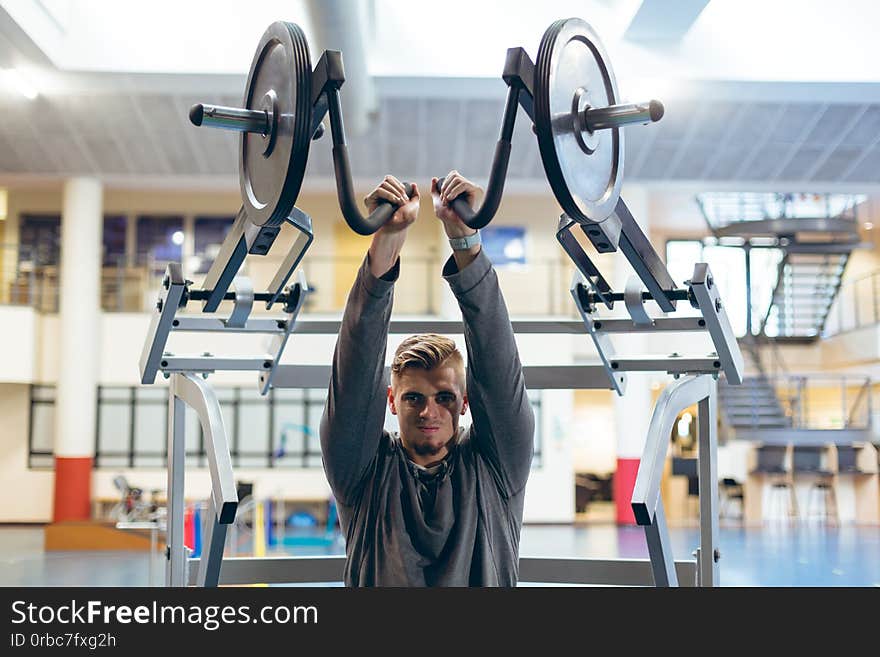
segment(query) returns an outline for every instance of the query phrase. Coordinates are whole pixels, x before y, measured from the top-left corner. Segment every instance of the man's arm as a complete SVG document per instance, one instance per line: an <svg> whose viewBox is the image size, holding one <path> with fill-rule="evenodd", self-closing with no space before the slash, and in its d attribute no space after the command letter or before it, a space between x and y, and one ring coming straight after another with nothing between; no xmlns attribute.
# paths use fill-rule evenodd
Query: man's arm
<svg viewBox="0 0 880 657"><path fill-rule="evenodd" d="M447 261L443 273L458 301L462 314L468 359L467 376L468 399L474 424L473 438L479 451L495 466L499 484L509 497L525 487L529 475L534 442L535 419L527 394L520 359L507 309L499 287L496 273L486 255L481 252L461 271L453 257Z"/></svg>
<svg viewBox="0 0 880 657"><path fill-rule="evenodd" d="M320 432L324 469L335 496L345 505L351 502L367 468L377 452L385 417L386 386L384 366L393 295L393 285L399 271L399 263L380 279L370 272L370 256L366 255L349 295L333 357L328 397L321 423Z"/></svg>
<svg viewBox="0 0 880 657"><path fill-rule="evenodd" d="M456 250L444 267L443 273L458 301L462 313L468 360L467 392L474 425L473 437L479 450L493 466L501 489L509 496L522 490L528 478L533 450L535 421L527 393L514 335L505 303L499 287L496 272L479 244L465 250ZM446 178L442 190L437 188L437 178L431 182L435 213L443 223L447 237L463 237L474 233L451 208L451 201L463 194L472 206L479 188L453 170Z"/></svg>
<svg viewBox="0 0 880 657"><path fill-rule="evenodd" d="M401 205L389 222L374 234L372 242L349 295L334 353L328 397L320 427L321 446L325 472L334 494L341 503L351 505L357 494L357 489L377 452L384 422L387 382L384 375L384 366L393 295L393 285L399 274L399 255L406 237L406 232L417 216L419 199L418 189L414 184L410 200L403 204L406 193L401 182L388 176L364 201L371 212L380 199Z"/></svg>

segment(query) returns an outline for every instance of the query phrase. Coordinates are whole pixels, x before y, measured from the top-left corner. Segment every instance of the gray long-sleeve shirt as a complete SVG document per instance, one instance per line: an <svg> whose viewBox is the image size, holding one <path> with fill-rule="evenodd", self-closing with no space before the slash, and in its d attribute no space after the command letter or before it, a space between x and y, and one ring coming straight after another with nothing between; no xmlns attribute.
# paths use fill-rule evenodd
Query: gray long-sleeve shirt
<svg viewBox="0 0 880 657"><path fill-rule="evenodd" d="M493 267L483 252L460 272L451 257L442 271L461 308L468 359L467 388L473 425L459 430L459 438L437 474L428 475L409 461L398 436L384 430L387 381L384 365L394 285L399 273L399 263L379 280L371 274L365 258L349 296L333 359L330 389L320 429L324 468L337 503L346 542L345 584L349 586L516 586L518 575L518 556L524 496L533 450L534 420L510 321Z"/></svg>

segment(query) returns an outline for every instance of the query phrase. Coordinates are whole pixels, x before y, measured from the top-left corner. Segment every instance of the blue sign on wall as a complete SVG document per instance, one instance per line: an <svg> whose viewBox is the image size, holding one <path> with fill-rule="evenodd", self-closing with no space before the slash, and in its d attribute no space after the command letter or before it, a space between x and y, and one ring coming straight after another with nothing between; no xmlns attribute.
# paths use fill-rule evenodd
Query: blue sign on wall
<svg viewBox="0 0 880 657"><path fill-rule="evenodd" d="M525 227L519 226L487 226L481 230L482 246L494 266L517 265L526 265Z"/></svg>

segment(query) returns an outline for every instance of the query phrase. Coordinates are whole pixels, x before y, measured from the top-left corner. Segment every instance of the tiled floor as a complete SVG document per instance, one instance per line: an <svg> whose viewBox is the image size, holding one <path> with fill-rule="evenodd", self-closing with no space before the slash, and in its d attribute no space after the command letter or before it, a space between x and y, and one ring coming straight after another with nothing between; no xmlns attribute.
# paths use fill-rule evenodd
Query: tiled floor
<svg viewBox="0 0 880 657"><path fill-rule="evenodd" d="M847 526L840 528L801 525L796 527L776 526L744 529L724 525L720 530L721 568L721 586L763 586L880 587L880 526ZM146 553L116 552L45 552L42 547L43 533L40 527L0 527L0 586L145 586L149 584L150 566ZM648 556L643 529L635 527L618 527L607 524L592 524L584 526L545 526L527 525L523 528L521 550L522 556L548 556L598 558L644 558ZM688 559L699 542L698 528L672 528L670 534L675 559ZM308 547L287 548L289 554L342 554L341 544L330 548ZM152 567L153 583L162 582L163 563L158 555Z"/></svg>

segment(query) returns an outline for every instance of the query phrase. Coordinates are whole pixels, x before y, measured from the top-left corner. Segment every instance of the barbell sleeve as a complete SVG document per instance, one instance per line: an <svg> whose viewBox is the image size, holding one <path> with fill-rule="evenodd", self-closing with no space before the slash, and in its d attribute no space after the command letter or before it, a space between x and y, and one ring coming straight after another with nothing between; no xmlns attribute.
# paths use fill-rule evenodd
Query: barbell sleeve
<svg viewBox="0 0 880 657"><path fill-rule="evenodd" d="M582 128L590 132L605 129L617 128L633 124L644 124L659 121L664 113L664 105L658 100L652 100L647 103L640 103L613 105L602 108L586 108L580 113Z"/></svg>
<svg viewBox="0 0 880 657"><path fill-rule="evenodd" d="M267 135L269 132L269 117L268 112L261 110L254 110L203 104L199 103L192 106L189 113L189 118L194 125Z"/></svg>

